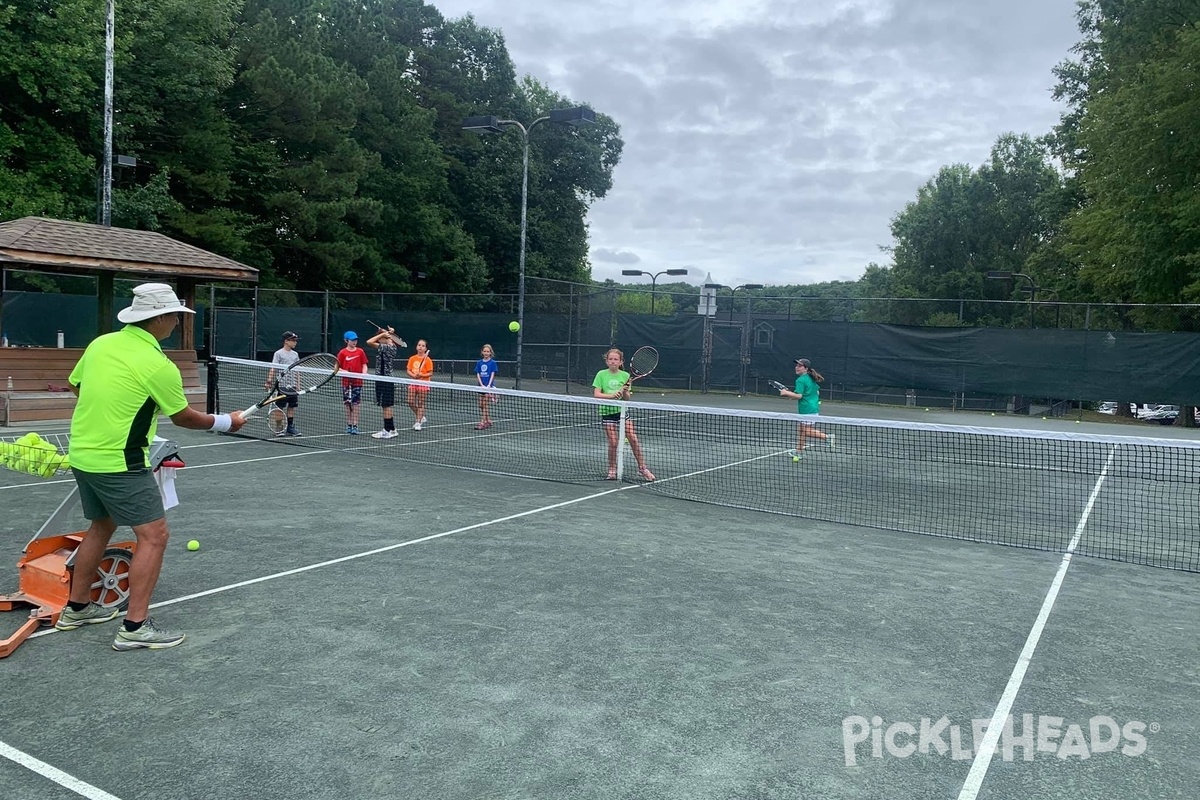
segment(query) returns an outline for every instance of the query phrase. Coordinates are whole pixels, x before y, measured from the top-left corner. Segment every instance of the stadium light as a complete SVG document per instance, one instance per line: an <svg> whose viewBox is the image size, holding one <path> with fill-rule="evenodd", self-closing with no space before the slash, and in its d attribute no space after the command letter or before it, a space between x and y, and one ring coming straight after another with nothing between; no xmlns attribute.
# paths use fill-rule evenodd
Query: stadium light
<svg viewBox="0 0 1200 800"><path fill-rule="evenodd" d="M651 277L652 281L651 306L651 315L655 314L656 281L658 277L664 274L671 276L681 276L689 274L687 268L677 268L665 270L655 273L639 270L623 270L621 275L628 276L646 276Z"/></svg>
<svg viewBox="0 0 1200 800"><path fill-rule="evenodd" d="M526 126L516 120L504 120L491 115L469 117L463 120L462 130L481 134L502 133L505 128L516 128L523 135L523 155L520 227L518 306L517 321L519 325L517 336L516 369L515 387L520 390L524 331L525 268L526 252L528 190L529 134L539 123L546 122L576 126L595 123L595 114L592 109L584 107L553 110Z"/></svg>
<svg viewBox="0 0 1200 800"><path fill-rule="evenodd" d="M1037 286L1031 276L1023 273L1007 271L992 270L985 273L988 280L999 280L1010 281L1014 278L1022 278L1028 282L1029 298L1030 296L1029 306L1030 328L1035 328L1034 309L1034 304L1036 301L1036 295L1040 287Z"/></svg>

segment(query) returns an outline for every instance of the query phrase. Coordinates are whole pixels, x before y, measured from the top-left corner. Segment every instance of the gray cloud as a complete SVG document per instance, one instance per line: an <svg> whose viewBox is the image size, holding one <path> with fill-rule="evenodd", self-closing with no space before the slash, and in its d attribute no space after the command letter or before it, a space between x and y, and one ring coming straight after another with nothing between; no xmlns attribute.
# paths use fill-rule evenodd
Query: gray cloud
<svg viewBox="0 0 1200 800"><path fill-rule="evenodd" d="M590 253L591 258L596 261L625 265L630 265L640 263L641 259L635 253L624 251L605 249L607 248L593 248Z"/></svg>
<svg viewBox="0 0 1200 800"><path fill-rule="evenodd" d="M689 265L697 281L709 270L719 283L787 283L858 278L869 262L887 262L880 248L890 244L889 222L942 165L983 163L998 136L1011 131L1040 135L1050 130L1061 111L1051 100L1052 66L1068 57L1077 37L1073 4L1064 0L845 0L831 8L782 0L674 0L669 4L648 4L627 0L442 0L434 4L448 17L472 13L480 24L502 29L519 73L533 75L554 89L611 116L621 125L625 148L611 192L588 213L595 277L617 277L622 264L635 263L652 271Z"/></svg>

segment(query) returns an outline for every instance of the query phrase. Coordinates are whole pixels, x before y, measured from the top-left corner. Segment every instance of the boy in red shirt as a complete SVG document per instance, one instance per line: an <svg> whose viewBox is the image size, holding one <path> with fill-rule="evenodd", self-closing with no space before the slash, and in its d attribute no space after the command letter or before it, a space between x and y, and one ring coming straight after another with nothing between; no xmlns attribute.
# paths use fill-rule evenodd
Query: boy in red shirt
<svg viewBox="0 0 1200 800"><path fill-rule="evenodd" d="M344 336L346 346L337 354L338 367L345 372L365 374L368 370L368 357L365 351L357 346L358 335L353 331L347 331ZM346 408L346 433L355 435L359 433L358 425L362 388L363 383L362 379L342 377L343 402Z"/></svg>

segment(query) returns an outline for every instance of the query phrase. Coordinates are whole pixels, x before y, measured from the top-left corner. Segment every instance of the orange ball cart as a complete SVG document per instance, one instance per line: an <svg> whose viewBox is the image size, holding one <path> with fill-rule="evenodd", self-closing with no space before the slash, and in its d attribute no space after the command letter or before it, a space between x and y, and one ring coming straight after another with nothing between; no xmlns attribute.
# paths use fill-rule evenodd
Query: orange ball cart
<svg viewBox="0 0 1200 800"><path fill-rule="evenodd" d="M60 504L25 547L18 562L18 591L0 595L0 612L32 607L28 618L13 635L0 641L0 658L6 657L42 626L53 626L68 602L72 580L75 554L86 531L56 534L71 514L78 499L78 486L73 486L70 493ZM92 600L107 608L126 609L129 597L129 570L136 547L136 541L111 542L92 580ZM173 442L157 438L151 447L151 463L154 470L180 468L184 466L178 455L178 446ZM69 434L55 434L41 438L57 446L59 454L66 454L69 443ZM68 475L68 469L65 465L42 477ZM19 452L21 445L16 445L12 439L0 439L5 444L11 445Z"/></svg>

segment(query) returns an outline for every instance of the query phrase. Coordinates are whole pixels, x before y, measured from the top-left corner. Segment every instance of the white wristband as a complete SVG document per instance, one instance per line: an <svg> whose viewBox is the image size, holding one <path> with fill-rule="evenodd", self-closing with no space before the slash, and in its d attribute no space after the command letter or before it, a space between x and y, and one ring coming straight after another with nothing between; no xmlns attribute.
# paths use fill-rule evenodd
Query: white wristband
<svg viewBox="0 0 1200 800"><path fill-rule="evenodd" d="M225 432L229 431L232 425L232 417L228 414L215 414L213 423L210 430L218 432Z"/></svg>

